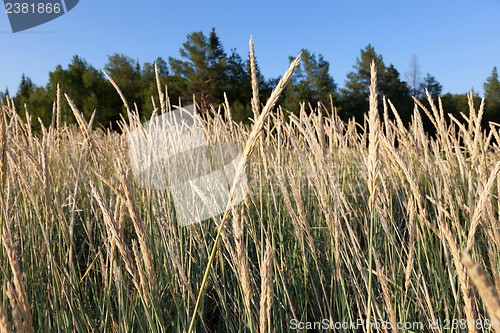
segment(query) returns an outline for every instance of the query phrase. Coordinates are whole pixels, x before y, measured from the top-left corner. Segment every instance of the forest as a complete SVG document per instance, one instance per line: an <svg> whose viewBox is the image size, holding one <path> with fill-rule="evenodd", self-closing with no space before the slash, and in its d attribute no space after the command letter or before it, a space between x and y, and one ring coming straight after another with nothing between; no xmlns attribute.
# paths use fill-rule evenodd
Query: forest
<svg viewBox="0 0 500 333"><path fill-rule="evenodd" d="M172 105L191 104L194 99L202 113L217 109L226 97L231 107L232 120L247 122L253 115L250 104L251 94L250 63L247 55L241 56L234 48L228 53L214 28L209 33L195 32L188 35L180 50L180 59L159 57L153 61L141 63L123 54L111 54L103 69L119 86L128 102L143 120L149 119L154 109L159 105L155 75L156 64L161 88L165 86ZM343 89L338 87L339 78L333 78L330 73L330 64L322 55L306 49L301 49L301 62L278 103L284 110L286 115L293 114L298 115L301 107L308 113L317 108L334 107L339 117L345 121L352 118L361 123L368 106L368 93L370 78L369 62L375 61L379 81L380 103L382 94L395 105L399 106L398 110L403 123L407 125L413 112L413 97L424 102L427 91L434 100L440 95L444 110L458 119L462 119L461 113L467 116L469 108L467 94L472 93L475 105L479 105L481 101L479 94L473 91L460 94L444 93L441 83L430 73L422 75L417 55L411 58L408 69L403 76L392 64L385 64L382 57L370 43L362 49L351 70L347 75ZM96 111L93 127L115 128L122 116L126 118L125 107L103 72L76 54L67 66L59 65L49 73L48 83L44 86L36 86L31 80L28 73L23 74L17 91L13 95L7 90L0 93L3 102L7 96L13 99L20 115L25 121L27 112L34 120L32 125L35 131L41 129L41 122L47 127L53 120L54 102L58 84L61 92L69 95L87 119ZM485 101L483 124L486 128L489 121L500 123L500 85L496 66L484 83ZM262 97L268 97L279 78L265 78L258 67L258 58L256 72ZM70 107L65 103L61 108L63 121L68 124L75 123ZM424 119L424 127L429 133L434 131L432 124Z"/></svg>

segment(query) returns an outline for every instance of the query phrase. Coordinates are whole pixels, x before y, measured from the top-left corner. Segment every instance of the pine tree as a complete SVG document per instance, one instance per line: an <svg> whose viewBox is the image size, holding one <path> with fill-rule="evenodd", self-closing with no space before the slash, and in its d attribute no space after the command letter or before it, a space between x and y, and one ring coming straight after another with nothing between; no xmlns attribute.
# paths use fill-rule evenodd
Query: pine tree
<svg viewBox="0 0 500 333"><path fill-rule="evenodd" d="M361 52L361 56L357 58L354 70L347 75L347 79L345 87L342 91L340 111L344 117L355 117L358 121L363 122L363 117L368 109L368 103L370 79L370 64L373 59L377 68L377 87L380 94L379 99L383 94L395 105L400 116L405 123L410 119L413 106L409 89L406 82L401 81L399 73L393 65L387 67L384 63L382 56L377 54L373 46L369 43Z"/></svg>
<svg viewBox="0 0 500 333"><path fill-rule="evenodd" d="M231 106L231 115L235 121L247 121L253 115L250 102L252 95L251 80L249 68L240 55L239 55L234 48L227 60L227 83L225 90L229 102Z"/></svg>
<svg viewBox="0 0 500 333"><path fill-rule="evenodd" d="M376 53L374 47L369 43L364 50L361 50L361 57L356 59L356 63L353 67L354 71L348 73L347 78L348 79L345 85L347 91L358 92L367 95L369 94L370 76L370 64L373 59L377 68L377 76L380 77L380 75L386 72L386 67L383 61L382 56Z"/></svg>
<svg viewBox="0 0 500 333"><path fill-rule="evenodd" d="M497 67L494 67L491 74L487 79L483 86L485 94L485 115L489 120L497 122L500 120L500 84L497 71Z"/></svg>
<svg viewBox="0 0 500 333"><path fill-rule="evenodd" d="M393 103L402 121L406 124L410 121L413 110L413 101L411 97L411 93L407 83L401 80L400 75L395 66L391 64L388 68L386 72L381 74L378 78L378 88L381 94L385 96ZM392 118L392 112L390 112L391 116Z"/></svg>
<svg viewBox="0 0 500 333"><path fill-rule="evenodd" d="M40 118L46 127L49 125L52 117L52 102L49 97L45 88L39 87L32 83L31 79L23 74L21 78L21 82L17 93L14 99L15 104L20 115L23 120L26 120L25 105L30 115L35 119ZM32 127L34 131L38 131L41 127L38 121L32 122Z"/></svg>
<svg viewBox="0 0 500 333"><path fill-rule="evenodd" d="M428 73L427 73L426 77L420 85L419 90L423 93L421 94L425 94L425 90L427 90L431 96L435 98L441 96L442 90L442 85L435 79L436 78Z"/></svg>
<svg viewBox="0 0 500 333"><path fill-rule="evenodd" d="M332 77L329 73L329 64L320 53L318 56L306 49L301 49L301 63L294 73L288 86L285 92L285 96L284 107L289 110L298 110L299 103L304 102L314 107L320 102L324 104L329 104L330 96L336 93L336 85ZM289 57L289 61L293 61L294 57Z"/></svg>
<svg viewBox="0 0 500 333"><path fill-rule="evenodd" d="M32 82L30 78L23 73L22 75L20 84L16 95L14 99L14 102L16 106L18 111L23 119L25 119L24 108L25 103L28 107L28 110L31 110L30 103L30 99L34 93L36 89Z"/></svg>
<svg viewBox="0 0 500 333"><path fill-rule="evenodd" d="M0 92L0 99L1 103L6 103L6 99L7 97L9 98L13 98L11 97L9 92L8 87L6 87L5 92Z"/></svg>
<svg viewBox="0 0 500 333"><path fill-rule="evenodd" d="M169 62L176 78L172 82L174 86L185 85L187 89L182 96L185 100L190 100L194 94L201 107L201 112L206 112L211 104L220 103L222 100L226 77L227 62L227 58L220 40L216 34L213 28L208 38L201 31L192 33L187 36L187 39L180 51L181 56L186 60L178 60L170 57Z"/></svg>
<svg viewBox="0 0 500 333"><path fill-rule="evenodd" d="M22 76L20 86L19 85L18 97L28 99L33 91L33 84L30 78L28 77L23 73Z"/></svg>

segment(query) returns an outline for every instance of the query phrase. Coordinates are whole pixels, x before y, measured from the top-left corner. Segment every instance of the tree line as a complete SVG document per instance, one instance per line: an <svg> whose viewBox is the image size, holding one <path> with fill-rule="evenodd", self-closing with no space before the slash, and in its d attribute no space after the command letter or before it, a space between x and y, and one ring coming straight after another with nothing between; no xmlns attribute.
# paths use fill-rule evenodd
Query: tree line
<svg viewBox="0 0 500 333"><path fill-rule="evenodd" d="M122 54L114 54L109 57L104 69L119 86L128 102L145 121L151 116L155 106L159 106L155 73L155 62L157 67L160 85L168 88L168 95L172 104L190 103L194 98L203 113L210 109L210 105L216 107L224 101L224 93L230 103L232 118L237 121L248 121L253 115L250 104L252 94L249 56L244 58L234 49L227 53L214 28L208 35L201 32L194 32L188 35L180 50L180 59L159 57L153 62L142 63ZM345 87L339 89L329 70L330 64L320 55L303 48L300 66L294 74L279 102L287 112L297 114L302 106L309 112L321 103L326 106L334 105L340 118L346 120L354 117L359 122L363 122L363 117L368 107L370 72L369 65L373 58L377 66L378 88L380 93L387 97L396 107L403 121L408 124L413 110L413 96L424 101L426 89L433 98L441 95L444 111L460 118L460 113L469 114L467 94L442 94L442 85L430 74L426 74L422 79L417 57L413 56L404 81L393 64L386 65L381 55L369 44L362 50L353 67L353 71L347 74ZM121 116L126 117L126 113L120 98L103 73L76 54L65 69L60 64L49 75L48 83L44 86L35 86L29 77L23 74L20 85L13 99L20 115L24 117L24 107L34 119L39 118L46 126L52 122L53 104L59 83L62 92L68 94L88 120L96 109L95 126L115 127ZM500 85L496 66L484 83L485 99L484 120L500 123ZM257 65L257 74L261 96L264 102L280 78L265 79ZM76 121L63 98L62 120L68 124ZM480 104L480 96L473 92L475 106ZM9 92L0 92L2 101ZM429 132L433 130L429 121L427 125ZM40 125L34 120L33 125L35 129Z"/></svg>

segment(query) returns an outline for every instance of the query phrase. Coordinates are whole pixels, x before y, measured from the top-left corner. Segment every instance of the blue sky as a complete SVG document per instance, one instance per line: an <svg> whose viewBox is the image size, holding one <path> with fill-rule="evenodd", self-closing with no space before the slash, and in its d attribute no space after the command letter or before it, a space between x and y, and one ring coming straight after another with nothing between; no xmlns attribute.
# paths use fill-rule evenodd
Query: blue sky
<svg viewBox="0 0 500 333"><path fill-rule="evenodd" d="M288 55L297 55L302 47L321 54L330 64L330 72L338 85L342 86L362 48L371 43L387 64L394 64L404 79L412 54L418 55L422 74L429 73L442 83L445 92L463 93L472 89L482 94L482 86L494 66L500 66L500 0L484 0L470 1L454 0L414 1L410 0L334 1L228 1L224 0L202 1L178 1L80 0L79 4L67 14L43 25L24 32L13 34L3 7L0 13L0 91L8 87L11 93L17 91L22 72L30 76L36 85L45 85L50 71L60 64L66 67L76 53L97 68L102 68L111 54L121 53L143 62L152 61L158 57L179 57L179 49L189 33L196 31L209 32L214 26L228 53L234 47L244 57L247 53L250 34L254 37L257 59L262 72L268 78L281 75L288 66Z"/></svg>

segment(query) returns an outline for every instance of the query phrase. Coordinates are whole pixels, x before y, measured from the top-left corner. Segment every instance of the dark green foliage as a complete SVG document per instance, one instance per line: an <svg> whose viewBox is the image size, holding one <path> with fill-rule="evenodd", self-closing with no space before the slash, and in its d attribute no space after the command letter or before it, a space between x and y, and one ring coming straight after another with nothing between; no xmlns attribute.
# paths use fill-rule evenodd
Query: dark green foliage
<svg viewBox="0 0 500 333"><path fill-rule="evenodd" d="M459 120L464 121L461 113L467 116L469 116L470 111L469 110L468 94L452 94L448 93L441 96L442 103L445 114L450 114ZM477 111L481 103L481 99L477 93L478 92L471 91L473 98L474 107Z"/></svg>
<svg viewBox="0 0 500 333"><path fill-rule="evenodd" d="M9 98L12 98L12 95L11 97L8 87L7 89L6 87L5 92L0 92L0 97L2 101L2 103L5 102L5 97L6 99L8 95Z"/></svg>
<svg viewBox="0 0 500 333"><path fill-rule="evenodd" d="M253 113L249 102L252 97L252 92L250 71L248 66L238 53L233 48L231 55L227 60L227 77L225 90L231 109L231 114L234 120L239 122L242 121L246 121L252 117Z"/></svg>
<svg viewBox="0 0 500 333"><path fill-rule="evenodd" d="M34 86L30 78L25 76L26 75L22 74L21 82L19 88L18 95L20 98L24 98L29 99L30 96L33 92Z"/></svg>
<svg viewBox="0 0 500 333"><path fill-rule="evenodd" d="M410 94L410 90L405 82L401 81L399 73L392 64L387 67L384 63L382 56L377 54L373 46L369 44L365 49L361 50L361 57L357 59L354 67L354 71L348 74L345 89L342 90L341 107L342 115L347 118L354 117L360 122L363 123L363 118L368 109L368 103L370 80L370 64L373 59L377 68L377 87L379 94L387 97L395 105L400 116L404 122L408 122L411 116L413 105Z"/></svg>
<svg viewBox="0 0 500 333"><path fill-rule="evenodd" d="M420 85L420 94L421 96L425 95L425 91L427 90L431 96L431 97L436 98L440 96L441 96L442 90L442 85L436 80L434 76L433 76L428 73L421 84Z"/></svg>
<svg viewBox="0 0 500 333"><path fill-rule="evenodd" d="M249 58L242 58L234 48L226 55L222 42L213 28L207 36L202 31L190 33L180 51L181 60L169 57L169 63L159 56L154 62L141 63L123 54L110 55L104 68L121 89L131 109L137 110L143 122L150 118L155 108L159 111L160 105L155 70L157 64L160 87L165 92L166 86L171 105L190 104L194 96L202 113L208 111L212 105L216 110L223 103L225 93L230 106L232 118L237 121L249 122L253 115L250 102L252 97L251 74ZM361 124L368 109L368 102L370 79L370 64L373 59L377 67L377 88L379 92L379 104L382 111L382 95L390 100L395 106L405 125L410 121L413 110L412 94L426 105L425 88L434 100L442 94L442 86L430 73L421 81L416 55L412 60L409 85L401 79L400 74L394 66L385 64L382 56L376 53L374 47L369 44L362 51L346 80L344 88L339 90L329 71L330 65L323 56L302 48L301 62L279 102L288 112L297 113L302 102L307 112L317 107L319 102L329 107L332 99L340 117L346 120L353 117ZM30 78L23 74L20 85L14 100L19 114L25 119L24 104L31 115L34 131L40 130L39 118L46 127L54 120L53 110L57 92L57 83L61 88L61 99L62 121L68 123L76 121L63 93L68 94L87 120L96 112L94 127L99 126L117 128L117 123L122 117L127 118L124 106L119 96L102 72L75 55L66 69L59 65L49 75L49 81L45 87L38 87L32 83ZM485 83L485 104L484 125L489 121L500 122L500 86L496 66ZM443 111L461 119L460 112L468 114L468 102L466 94L448 94L442 96ZM257 64L260 104L264 104L280 78L265 79ZM435 130L429 120L423 116L424 126L430 134ZM479 109L480 99L475 93L474 102ZM0 98L4 101L7 91L0 94Z"/></svg>
<svg viewBox="0 0 500 333"><path fill-rule="evenodd" d="M201 108L202 112L206 112L210 105L222 101L224 85L226 80L227 58L222 45L213 28L208 38L201 31L190 34L180 50L181 57L185 60L180 60L170 57L169 62L175 77L174 86L186 87L184 94L180 96L185 100L192 100L193 94Z"/></svg>
<svg viewBox="0 0 500 333"><path fill-rule="evenodd" d="M413 104L409 88L406 83L400 79L399 73L392 64L386 69L388 70L379 77L378 85L380 86L379 92L387 97L395 106L399 115L405 124L406 124L410 121L413 110Z"/></svg>
<svg viewBox="0 0 500 333"><path fill-rule="evenodd" d="M297 113L298 111L299 103L305 102L307 106L310 104L314 109L319 102L329 106L330 102L330 96L336 94L336 85L332 77L329 73L329 64L320 53L318 56L308 50L302 48L301 53L301 63L292 76L291 80L286 89L284 95L283 107L288 110ZM290 56L288 61L292 62L295 58ZM306 110L310 109L308 106Z"/></svg>
<svg viewBox="0 0 500 333"><path fill-rule="evenodd" d="M115 54L108 57L108 62L105 67L106 71L116 83L125 97L131 109L135 109L134 104L142 107L141 84L141 71L138 63L134 64L134 61L130 58L121 54ZM115 105L113 105L113 109L117 110L121 110L122 114L125 114L125 109L123 109L122 103L117 101Z"/></svg>
<svg viewBox="0 0 500 333"><path fill-rule="evenodd" d="M57 92L57 85L59 82L61 89L61 93L62 121L70 123L74 121L73 113L66 101L64 94L68 95L83 114L86 119L90 119L93 112L96 111L95 122L94 126L102 125L107 126L111 122L116 122L119 118L119 114L121 109L119 96L114 91L111 85L105 81L104 75L84 60L75 55L71 64L69 64L67 70L58 65L55 70L49 74L49 82L47 86L47 90L52 99L55 99Z"/></svg>
<svg viewBox="0 0 500 333"><path fill-rule="evenodd" d="M140 100L143 101L139 111L143 120L149 119L151 116L155 107L159 110L161 104L158 95L158 90L155 72L155 68L154 64L156 63L157 67L161 90L162 89L163 91L168 83L168 78L169 72L167 62L159 56L154 63L147 62L143 64L140 74L141 75L139 89ZM153 103L152 97L154 100L154 106ZM171 91L170 96L172 97ZM177 93L176 97L178 97Z"/></svg>
<svg viewBox="0 0 500 333"><path fill-rule="evenodd" d="M18 105L18 107L22 107L25 103L27 103L30 97L34 92L36 87L32 83L30 78L25 76L23 72L21 79L21 82L16 96L14 100L15 100L16 105Z"/></svg>
<svg viewBox="0 0 500 333"><path fill-rule="evenodd" d="M14 98L14 102L20 115L23 120L26 120L26 111L27 109L32 119L32 125L35 130L39 130L41 127L38 117L46 127L49 125L52 117L53 100L48 96L46 88L38 87L32 83L31 79L23 74L21 80L21 82L16 97Z"/></svg>
<svg viewBox="0 0 500 333"><path fill-rule="evenodd" d="M500 84L497 71L497 67L494 67L490 76L489 76L484 84L485 98L485 118L490 121L500 123Z"/></svg>

